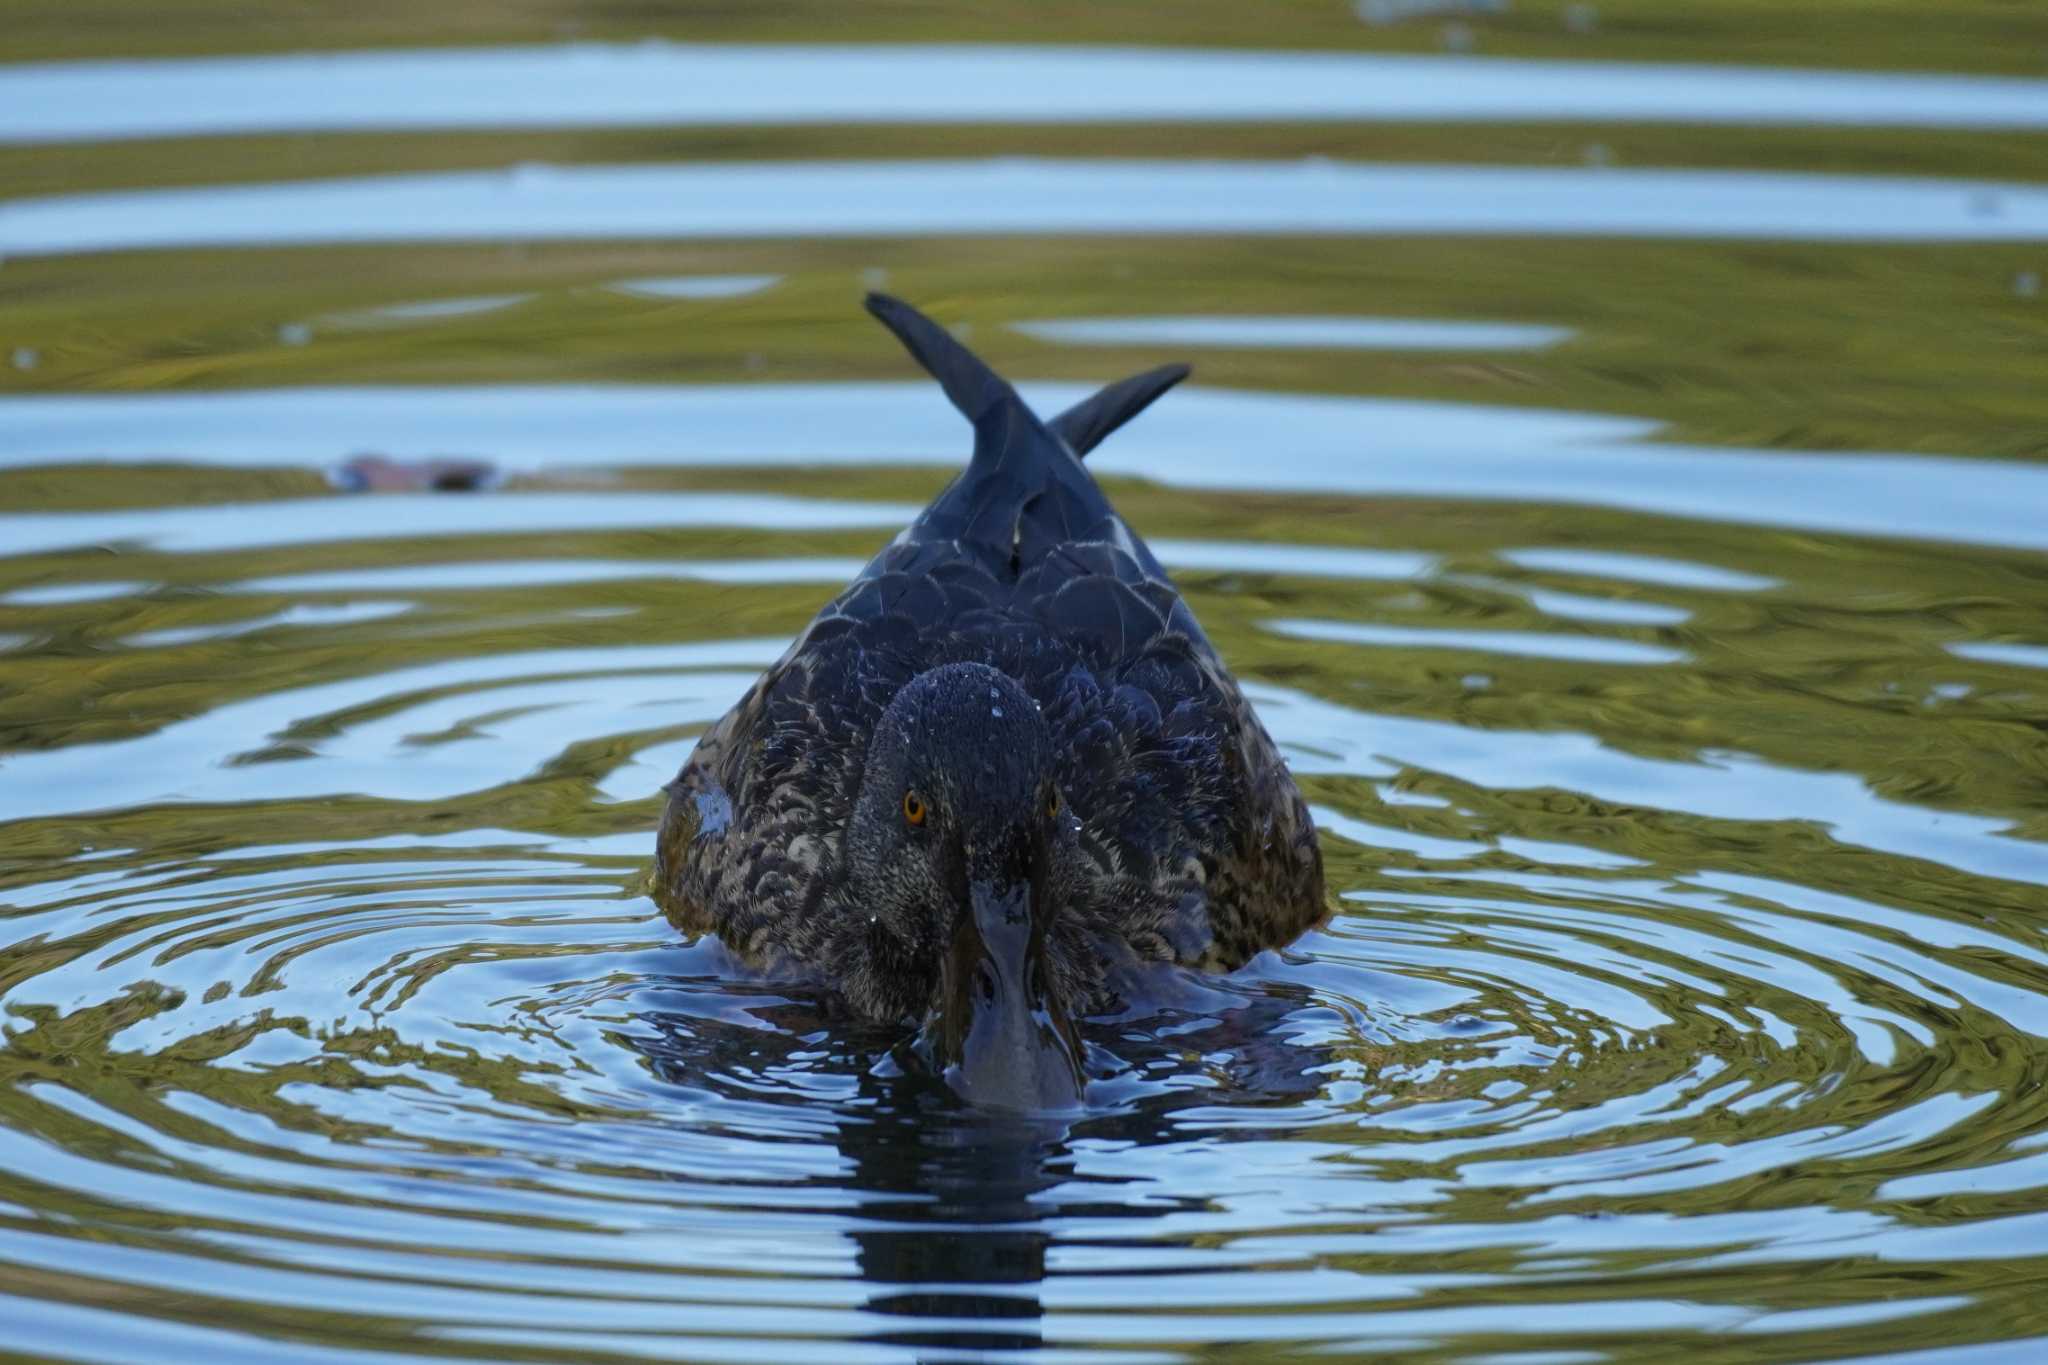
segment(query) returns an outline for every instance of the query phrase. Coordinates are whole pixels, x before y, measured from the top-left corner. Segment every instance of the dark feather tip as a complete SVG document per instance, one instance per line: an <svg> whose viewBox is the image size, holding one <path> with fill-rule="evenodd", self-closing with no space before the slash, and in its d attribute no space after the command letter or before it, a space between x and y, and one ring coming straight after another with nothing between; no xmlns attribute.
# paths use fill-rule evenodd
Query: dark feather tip
<svg viewBox="0 0 2048 1365"><path fill-rule="evenodd" d="M1015 393L1003 379L941 325L903 300L873 291L864 300L866 308L893 333L911 354L940 384L958 410L977 425L1007 405L1016 403Z"/></svg>
<svg viewBox="0 0 2048 1365"><path fill-rule="evenodd" d="M1150 406L1154 401L1191 374L1191 368L1184 364L1168 364L1112 384L1053 419L1047 426L1083 457L1109 435Z"/></svg>

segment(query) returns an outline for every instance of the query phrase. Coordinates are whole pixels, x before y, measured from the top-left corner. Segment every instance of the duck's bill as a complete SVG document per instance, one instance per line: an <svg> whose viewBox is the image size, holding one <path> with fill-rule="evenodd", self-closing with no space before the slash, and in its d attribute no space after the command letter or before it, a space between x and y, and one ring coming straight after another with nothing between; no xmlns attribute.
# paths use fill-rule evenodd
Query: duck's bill
<svg viewBox="0 0 2048 1365"><path fill-rule="evenodd" d="M976 882L970 889L970 913L962 916L943 966L941 1003L930 1030L936 1060L954 1091L979 1106L1030 1112L1068 1110L1080 1104L1083 1081L1074 1031L1064 1005L1055 993L1042 934L1033 923L1029 886Z"/></svg>

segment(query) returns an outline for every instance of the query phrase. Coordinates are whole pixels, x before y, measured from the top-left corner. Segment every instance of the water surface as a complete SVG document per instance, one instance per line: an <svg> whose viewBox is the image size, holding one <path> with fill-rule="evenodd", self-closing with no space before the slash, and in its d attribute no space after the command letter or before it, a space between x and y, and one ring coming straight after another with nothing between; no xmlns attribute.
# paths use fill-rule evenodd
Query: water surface
<svg viewBox="0 0 2048 1365"><path fill-rule="evenodd" d="M655 166L559 166L524 163L505 170L87 194L0 202L0 252L24 256L123 250L496 240L1170 234L1286 237L1353 234L1785 239L1801 241L2037 241L2048 236L2048 189L2016 182L1755 172L1373 165L1324 161L1256 162L995 159Z"/></svg>
<svg viewBox="0 0 2048 1365"><path fill-rule="evenodd" d="M1388 1357L1435 1361L2029 1361L2048 1348L2048 443L2039 79L1984 81L2007 57L1921 75L1695 67L1713 53L1655 44L1617 3L1560 63L1285 52L1287 19L1255 50L828 48L540 48L155 60L191 35L136 25L115 63L0 69L4 137L35 144L33 178L1 198L0 685L0 1313L8 1351L53 1359L1149 1360ZM1088 1111L1041 1125L976 1116L924 1075L902 1040L676 936L643 893L662 781L823 600L942 483L967 430L856 305L870 287L895 288L966 331L1047 411L1190 345L1200 373L1090 459L1239 673L1313 803L1330 871L1329 926L1227 978L1170 977L1129 1016L1091 1021ZM339 466L374 456L394 481L425 460L485 461L477 491L346 493ZM1027 160L992 120L1071 122L1089 145ZM1911 173L1870 175L1876 125L1919 126ZM1612 147L1712 148L1719 161L1612 165ZM603 125L646 141L563 144L556 132ZM1802 141L1759 142L1739 122L1803 124ZM848 153L817 119L871 124Z"/></svg>
<svg viewBox="0 0 2048 1365"><path fill-rule="evenodd" d="M682 45L651 41L632 45L573 44L451 51L326 53L252 57L24 64L0 76L0 142L52 142L224 135L265 132L860 123L1376 121L1601 121L2014 129L2048 128L2048 80L1673 64L1506 60L1348 53L926 44Z"/></svg>

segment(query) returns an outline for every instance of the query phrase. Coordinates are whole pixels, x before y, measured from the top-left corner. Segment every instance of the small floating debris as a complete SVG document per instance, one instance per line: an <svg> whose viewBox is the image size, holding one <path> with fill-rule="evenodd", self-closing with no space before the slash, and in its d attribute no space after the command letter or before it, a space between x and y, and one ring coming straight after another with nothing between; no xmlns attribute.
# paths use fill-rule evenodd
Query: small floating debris
<svg viewBox="0 0 2048 1365"><path fill-rule="evenodd" d="M1566 5L1561 13L1564 26L1569 32L1582 35L1594 32L1598 24L1598 11L1594 4L1580 1Z"/></svg>
<svg viewBox="0 0 2048 1365"><path fill-rule="evenodd" d="M400 460L374 453L354 456L331 471L330 478L336 487L349 492L378 493L439 492L477 492L496 485L501 476L495 465L486 460L456 457L430 457L414 460Z"/></svg>
<svg viewBox="0 0 2048 1365"><path fill-rule="evenodd" d="M11 353L11 363L16 370L26 372L34 370L40 363L39 351L31 347L21 346L13 349Z"/></svg>
<svg viewBox="0 0 2048 1365"><path fill-rule="evenodd" d="M289 323L280 326L277 330L277 339L281 344L296 347L303 346L309 343L312 337L312 328L305 323Z"/></svg>
<svg viewBox="0 0 2048 1365"><path fill-rule="evenodd" d="M763 291L782 281L782 275L710 275L655 277L617 281L607 286L611 290L636 297L662 299L717 299L738 297Z"/></svg>
<svg viewBox="0 0 2048 1365"><path fill-rule="evenodd" d="M2040 294L2042 282L2040 272L2027 270L2016 273L2012 282L2012 290L2015 297L2025 299L2037 298Z"/></svg>

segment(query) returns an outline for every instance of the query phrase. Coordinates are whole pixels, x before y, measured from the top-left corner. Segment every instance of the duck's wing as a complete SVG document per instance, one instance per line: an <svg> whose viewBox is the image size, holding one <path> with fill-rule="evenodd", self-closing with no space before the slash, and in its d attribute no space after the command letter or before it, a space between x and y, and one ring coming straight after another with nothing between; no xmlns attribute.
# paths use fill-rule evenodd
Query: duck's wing
<svg viewBox="0 0 2048 1365"><path fill-rule="evenodd" d="M785 923L801 923L804 910L823 889L831 854L820 838L842 825L852 805L847 762L865 752L829 742L849 729L850 709L831 694L832 670L827 651L804 648L800 638L699 741L676 778L666 787L668 802L657 846L656 895L672 920L689 933L715 932L730 947L758 962L774 958Z"/></svg>
<svg viewBox="0 0 2048 1365"><path fill-rule="evenodd" d="M874 725L894 694L920 670L917 626L907 615L883 612L865 620L828 608L704 735L671 784L657 847L655 897L672 921L689 934L712 933L754 964L793 976L834 980L834 969L850 961L861 926L847 916L818 913L838 877L842 835L851 819ZM895 1017L921 998L917 982L864 979L835 981L858 1013L873 1018Z"/></svg>
<svg viewBox="0 0 2048 1365"><path fill-rule="evenodd" d="M1060 781L1082 823L1081 842L1095 863L1097 882L1091 905L1096 921L1146 957L1214 968L1233 969L1259 950L1289 943L1326 916L1320 855L1309 810L1270 734L1172 586L1151 578L1132 586L1134 562L1094 549L1095 571L1070 577L1048 601L1048 627L1066 647L1056 675L1032 680L1060 756Z"/></svg>

